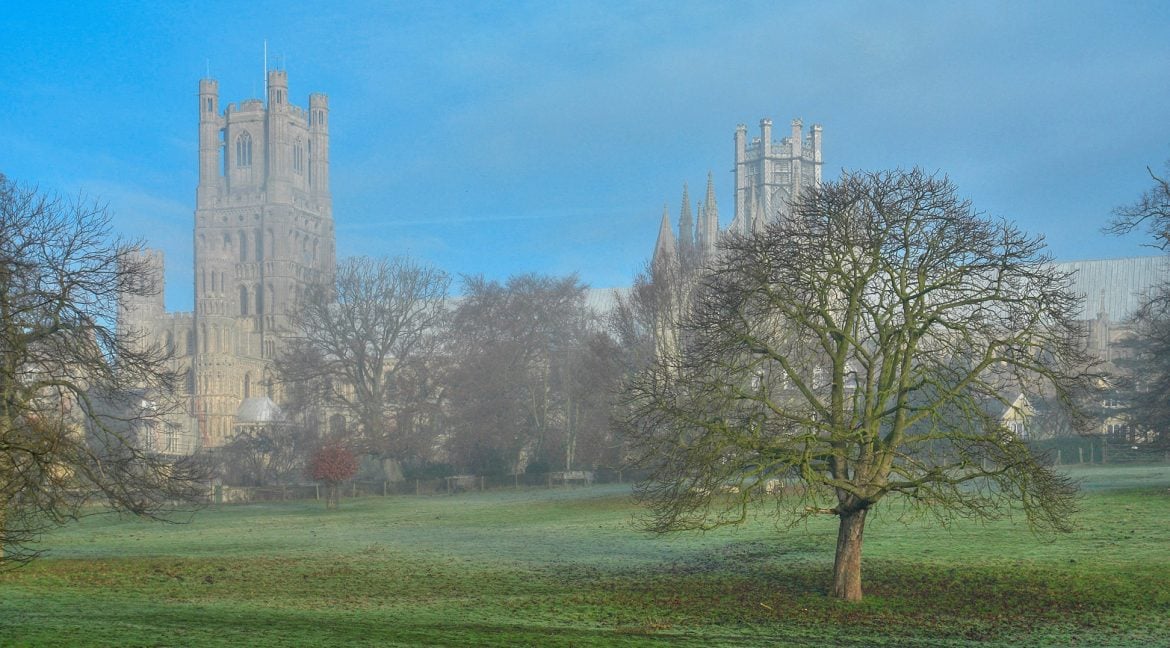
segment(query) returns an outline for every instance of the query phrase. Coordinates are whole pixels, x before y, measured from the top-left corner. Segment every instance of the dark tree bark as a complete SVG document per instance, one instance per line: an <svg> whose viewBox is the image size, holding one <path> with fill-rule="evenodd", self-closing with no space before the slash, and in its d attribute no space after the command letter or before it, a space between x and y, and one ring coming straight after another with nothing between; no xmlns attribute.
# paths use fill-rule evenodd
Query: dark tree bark
<svg viewBox="0 0 1170 648"><path fill-rule="evenodd" d="M833 571L832 596L848 601L860 601L862 597L862 570L861 557L864 527L867 508L845 513L839 513L839 526Z"/></svg>

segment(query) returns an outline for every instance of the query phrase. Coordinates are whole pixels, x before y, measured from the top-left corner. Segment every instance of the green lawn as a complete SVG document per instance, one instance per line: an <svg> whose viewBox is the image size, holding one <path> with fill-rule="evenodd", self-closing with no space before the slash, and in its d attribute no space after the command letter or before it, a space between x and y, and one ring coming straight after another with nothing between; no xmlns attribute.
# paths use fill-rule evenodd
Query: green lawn
<svg viewBox="0 0 1170 648"><path fill-rule="evenodd" d="M325 511L317 501L228 507L202 511L180 526L104 516L89 518L45 538L53 554L26 568L0 575L0 646L142 646L637 645L950 646L983 645L1164 646L1170 634L1170 466L1079 469L1085 493L1079 531L1048 542L1034 538L1018 520L986 525L906 525L880 513L867 527L864 553L866 601L852 606L825 598L835 536L834 519L818 519L796 530L779 531L765 518L737 530L653 538L634 530L627 488L613 486L444 496L343 499L341 511Z"/></svg>

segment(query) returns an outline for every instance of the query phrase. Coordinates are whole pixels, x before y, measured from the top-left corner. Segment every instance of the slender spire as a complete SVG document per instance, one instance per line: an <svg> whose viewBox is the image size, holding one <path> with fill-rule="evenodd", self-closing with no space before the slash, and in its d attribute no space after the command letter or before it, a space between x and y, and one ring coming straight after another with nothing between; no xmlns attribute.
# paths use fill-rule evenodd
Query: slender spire
<svg viewBox="0 0 1170 648"><path fill-rule="evenodd" d="M688 186L684 183L679 225L679 244L680 250L688 250L694 246L695 239L694 226L694 222L690 205Z"/></svg>
<svg viewBox="0 0 1170 648"><path fill-rule="evenodd" d="M664 204L663 212L660 227L653 257L653 263L658 264L676 258L676 242L671 225L668 205Z"/></svg>
<svg viewBox="0 0 1170 648"><path fill-rule="evenodd" d="M713 174L709 171L707 182L705 201L701 203L699 225L698 240L700 249L703 254L710 254L714 249L718 238L719 218L714 189Z"/></svg>

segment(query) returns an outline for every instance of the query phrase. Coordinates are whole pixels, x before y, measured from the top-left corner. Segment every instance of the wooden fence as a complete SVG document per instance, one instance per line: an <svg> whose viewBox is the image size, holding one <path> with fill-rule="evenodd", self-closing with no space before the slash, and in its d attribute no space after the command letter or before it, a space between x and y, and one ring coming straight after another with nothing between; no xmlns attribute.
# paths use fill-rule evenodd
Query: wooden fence
<svg viewBox="0 0 1170 648"><path fill-rule="evenodd" d="M643 474L611 470L589 471L558 471L546 473L530 473L515 475L457 475L425 479L408 479L396 482L386 481L352 480L341 485L338 492L344 497L403 496L432 496L495 490L530 488L574 488L589 487L595 484L626 483L642 478ZM238 486L215 484L210 489L210 501L219 504L319 499L325 496L325 487L312 483L268 486Z"/></svg>

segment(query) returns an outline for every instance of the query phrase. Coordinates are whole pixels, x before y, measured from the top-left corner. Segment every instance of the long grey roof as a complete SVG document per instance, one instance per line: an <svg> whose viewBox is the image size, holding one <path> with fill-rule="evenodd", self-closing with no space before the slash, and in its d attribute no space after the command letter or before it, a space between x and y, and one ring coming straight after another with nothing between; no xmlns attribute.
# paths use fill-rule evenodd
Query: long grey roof
<svg viewBox="0 0 1170 648"><path fill-rule="evenodd" d="M1132 314L1153 289L1170 281L1170 258L1163 255L1113 259L1073 261L1057 263L1058 270L1073 272L1072 289L1083 298L1082 311L1078 319L1095 319L1099 313L1105 312L1111 321L1123 321Z"/></svg>

